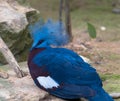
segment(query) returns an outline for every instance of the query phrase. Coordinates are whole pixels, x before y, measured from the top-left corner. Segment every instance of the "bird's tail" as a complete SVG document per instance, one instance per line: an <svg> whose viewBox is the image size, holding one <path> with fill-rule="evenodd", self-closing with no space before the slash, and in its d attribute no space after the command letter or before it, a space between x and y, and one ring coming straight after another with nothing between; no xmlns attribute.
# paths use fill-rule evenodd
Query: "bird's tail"
<svg viewBox="0 0 120 101"><path fill-rule="evenodd" d="M106 92L105 91L103 88L99 88L101 89L97 89L97 94L94 96L87 99L90 101L114 101L110 95Z"/></svg>

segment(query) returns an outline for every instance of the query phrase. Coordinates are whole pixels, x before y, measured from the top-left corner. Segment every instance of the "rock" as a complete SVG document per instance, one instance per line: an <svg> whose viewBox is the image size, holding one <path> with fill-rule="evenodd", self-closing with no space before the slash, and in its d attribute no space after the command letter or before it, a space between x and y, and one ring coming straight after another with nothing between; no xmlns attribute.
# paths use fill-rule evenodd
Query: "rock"
<svg viewBox="0 0 120 101"><path fill-rule="evenodd" d="M114 0L112 4L112 5L114 8L113 7L112 12L116 14L120 14L120 0Z"/></svg>
<svg viewBox="0 0 120 101"><path fill-rule="evenodd" d="M2 78L6 79L10 76L5 72L0 70L0 78Z"/></svg>
<svg viewBox="0 0 120 101"><path fill-rule="evenodd" d="M18 4L17 1L13 0L0 0L0 25L4 27L3 28L2 30L6 30L11 32L14 33L18 33L23 30L25 29L29 22L28 21L26 16L27 14L33 12L31 13L36 12L38 11L34 9L29 7L25 7Z"/></svg>
<svg viewBox="0 0 120 101"><path fill-rule="evenodd" d="M24 29L25 29L26 25L28 25L28 24L25 14L22 14L22 13L15 10L9 5L4 1L3 0L0 4L0 20L1 18L0 23L2 27L3 25L3 30L7 30L13 33L18 33Z"/></svg>
<svg viewBox="0 0 120 101"><path fill-rule="evenodd" d="M4 79L0 78L0 101L66 101L62 99L60 99L58 98L48 94L48 93L38 88L34 83L30 75L29 76L29 72L26 62L22 63L20 65L25 72L28 72L28 75L26 77L20 78L15 77L15 75L14 71L8 68L8 65L2 66L0 66L0 68L8 69L7 73L9 74L9 78L8 79ZM86 101L85 99L81 99L83 100L79 100L82 101Z"/></svg>
<svg viewBox="0 0 120 101"><path fill-rule="evenodd" d="M19 79L15 77L9 77L8 81L6 82L9 82L10 88L8 88L4 86L4 89L0 89L1 92L2 90L2 93L0 93L0 97L2 97L8 101L67 101L62 99L61 99L54 96L50 95L46 92L38 88L34 83L30 76L29 75L23 78ZM87 101L84 99L82 99L82 101ZM15 90L12 90L13 89Z"/></svg>
<svg viewBox="0 0 120 101"><path fill-rule="evenodd" d="M120 93L111 93L110 96L115 99L116 99L120 98Z"/></svg>
<svg viewBox="0 0 120 101"><path fill-rule="evenodd" d="M6 82L9 82L11 87L6 89L6 86L5 89L0 89L0 91L4 92L2 93L0 93L0 98L1 96L8 101L67 101L62 99L61 99L54 96L50 95L46 92L38 88L34 83L30 76L29 75L23 78L19 79L15 77L9 77L8 81ZM82 101L87 101L84 99L82 99ZM15 90L12 90L13 89Z"/></svg>
<svg viewBox="0 0 120 101"><path fill-rule="evenodd" d="M120 8L114 8L113 7L112 12L116 14L120 14Z"/></svg>
<svg viewBox="0 0 120 101"><path fill-rule="evenodd" d="M0 0L0 35L3 39L14 54L17 59L17 60L21 61L26 60L27 55L25 54L28 54L28 50L30 46L32 41L31 40L30 36L27 29L28 24L32 23L31 22L31 18L33 22L35 19L36 21L36 16L38 15L38 11L30 7L25 6L27 7L21 5L15 0ZM0 53L0 63L6 63L6 62L1 55Z"/></svg>

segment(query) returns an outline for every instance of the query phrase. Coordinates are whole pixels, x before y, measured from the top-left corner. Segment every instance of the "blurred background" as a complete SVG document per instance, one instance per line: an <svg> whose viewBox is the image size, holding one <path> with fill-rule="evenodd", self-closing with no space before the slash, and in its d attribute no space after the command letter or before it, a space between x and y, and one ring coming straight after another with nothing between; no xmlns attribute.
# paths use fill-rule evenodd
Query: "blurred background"
<svg viewBox="0 0 120 101"><path fill-rule="evenodd" d="M86 27L86 22L89 22L93 24L96 28L98 33L98 37L102 39L102 40L111 41L116 41L120 39L120 4L120 0L69 0L70 6L71 15L71 19L73 31L75 30L74 34L77 34L85 31L87 26ZM40 15L45 19L50 18L54 18L52 19L58 20L59 16L59 1L61 0L28 0L29 4L33 7L39 10L40 11ZM63 18L64 20L64 15Z"/></svg>
<svg viewBox="0 0 120 101"><path fill-rule="evenodd" d="M101 79L102 79L104 84L104 88L110 93L116 92L120 92L120 0L68 0L69 2L70 8L71 24L73 40L67 45L63 47L65 47L71 49L78 53L80 55L85 56L85 57L89 63L91 63L100 75ZM43 21L45 21L49 18L51 18L56 21L59 20L59 14L60 0L0 0L0 36L5 42L17 60L21 64L20 66L26 70L27 68L27 61L30 48L32 44L32 40L28 29L28 26L39 19L43 19ZM29 83L30 79L31 78L27 76L27 77L20 80L21 79L16 79L13 75L11 71L14 71L4 64L6 64L7 63L2 54L0 52L0 65L5 65L6 66L0 66L0 74L2 70L9 74L12 75L10 79L9 78L9 83L5 83L8 81L0 78L0 87L0 91L4 91L0 93L0 97L1 95L0 100L3 99L3 95L9 94L8 95L10 96L11 92L15 85L12 85L17 82L16 86L16 90L18 90L17 85L18 84L20 85L20 82L22 82L21 85L22 87L23 85L23 79L25 82L26 80L25 89L28 87L28 89L26 93L21 93L21 91L25 91L20 88L20 92L15 93L15 97L10 97L11 98L15 100L15 101L21 100L21 98L25 98L27 96L24 94L29 94L30 89L29 84L33 83ZM88 23L92 24L95 28L96 32L96 38L92 39L89 35L88 27L87 23ZM64 23L65 23L65 3L63 6L63 14L62 18ZM30 94L30 96L24 101L29 101L31 96ZM10 94L5 92L5 90L9 90ZM120 101L120 99L116 99L115 101ZM18 96L20 93L23 95ZM36 98L33 93L34 98ZM32 101L36 101L38 100L34 100ZM34 87L34 85L31 86ZM18 99L16 100L14 98ZM15 2L17 1L18 3ZM4 72L3 75L5 74ZM14 100L9 100L12 101ZM11 83L12 80L12 84Z"/></svg>

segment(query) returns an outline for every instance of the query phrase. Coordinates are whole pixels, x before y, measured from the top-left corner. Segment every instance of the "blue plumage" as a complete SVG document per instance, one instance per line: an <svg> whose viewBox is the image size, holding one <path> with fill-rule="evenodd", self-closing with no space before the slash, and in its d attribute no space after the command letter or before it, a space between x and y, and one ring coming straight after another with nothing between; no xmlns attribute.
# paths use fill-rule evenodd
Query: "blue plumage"
<svg viewBox="0 0 120 101"><path fill-rule="evenodd" d="M64 26L61 21L60 23L59 21L55 23L50 19L45 23L46 24L41 23L41 20L36 23L33 25L32 25L29 27L31 34L32 37L34 42L33 43L32 48L46 47L50 47L50 45L57 46L59 46L67 44L69 39L68 35L66 33L66 29L65 31ZM38 45L39 41L40 41L43 40L44 42Z"/></svg>
<svg viewBox="0 0 120 101"><path fill-rule="evenodd" d="M102 82L99 77L99 76L94 68L83 60L80 56L71 50L63 48L52 48L52 46L60 46L68 43L69 38L66 34L63 24L60 22L53 23L55 22L48 20L45 24L41 25L39 21L34 25L30 26L31 35L33 39L33 44L29 55L28 64L30 72L31 75L33 79L37 86L55 96L66 99L76 99L81 97L85 97L86 98L90 101L113 101L113 99L106 93L102 87Z"/></svg>

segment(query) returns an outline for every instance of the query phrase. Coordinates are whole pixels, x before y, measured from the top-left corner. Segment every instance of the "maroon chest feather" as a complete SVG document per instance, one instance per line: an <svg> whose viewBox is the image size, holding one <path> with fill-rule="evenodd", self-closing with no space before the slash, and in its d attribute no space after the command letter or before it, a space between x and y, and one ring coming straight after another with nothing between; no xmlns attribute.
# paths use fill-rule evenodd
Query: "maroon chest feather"
<svg viewBox="0 0 120 101"><path fill-rule="evenodd" d="M45 48L41 48L39 49L35 49L30 52L28 60L28 64L30 72L31 75L33 79L35 79L39 76L48 76L49 75L47 71L45 66L43 66L39 67L38 65L34 64L32 60L36 54L37 54L43 51L44 49L45 51Z"/></svg>
<svg viewBox="0 0 120 101"><path fill-rule="evenodd" d="M35 55L41 52L47 48L36 48L32 50L29 54L28 61L28 66L29 64L32 60Z"/></svg>

